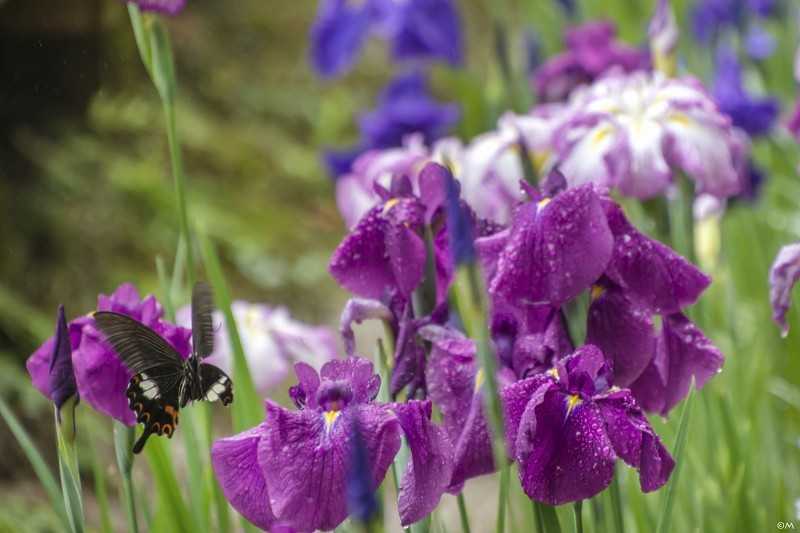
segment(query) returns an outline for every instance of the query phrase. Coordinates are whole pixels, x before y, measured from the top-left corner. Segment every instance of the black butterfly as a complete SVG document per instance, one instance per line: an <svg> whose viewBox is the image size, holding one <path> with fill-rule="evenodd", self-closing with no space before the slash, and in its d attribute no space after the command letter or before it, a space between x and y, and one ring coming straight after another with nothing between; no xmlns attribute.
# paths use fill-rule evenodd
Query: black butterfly
<svg viewBox="0 0 800 533"><path fill-rule="evenodd" d="M127 368L135 373L129 382L126 392L130 408L136 413L137 421L144 424L144 431L132 450L137 454L142 450L146 440L153 433L172 437L178 423L179 409L185 407L189 401L205 400L212 402L221 399L226 406L233 402L233 383L225 373L215 366L201 363L202 359L211 354L214 342L212 321L213 295L211 287L207 283L199 282L194 287L192 298L192 329L193 353L185 361L173 347L149 327L127 316L115 312L97 311L92 317Z"/></svg>

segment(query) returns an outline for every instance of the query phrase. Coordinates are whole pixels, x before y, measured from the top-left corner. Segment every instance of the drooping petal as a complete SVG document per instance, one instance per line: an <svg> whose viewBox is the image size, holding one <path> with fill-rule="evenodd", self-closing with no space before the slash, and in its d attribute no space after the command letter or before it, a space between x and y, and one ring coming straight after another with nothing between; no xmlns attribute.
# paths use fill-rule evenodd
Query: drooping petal
<svg viewBox="0 0 800 533"><path fill-rule="evenodd" d="M585 343L598 346L606 357L613 361L614 382L621 387L627 387L641 374L653 358L655 342L652 316L650 312L641 308L627 297L620 289L597 286L592 290L592 301L589 308Z"/></svg>
<svg viewBox="0 0 800 533"><path fill-rule="evenodd" d="M355 355L355 335L353 331L353 324L359 324L367 319L379 319L396 328L395 319L389 308L382 303L376 300L361 298L350 298L346 304L341 316L339 331L343 340L345 352L347 356Z"/></svg>
<svg viewBox="0 0 800 533"><path fill-rule="evenodd" d="M259 465L258 451L261 434L265 431L264 424L255 427L233 436L215 441L212 445L210 454L213 468L218 482L223 493L234 509L256 526L269 531L277 521L272 511L269 495L263 473Z"/></svg>
<svg viewBox="0 0 800 533"><path fill-rule="evenodd" d="M592 403L580 401L574 406L570 405L570 397L561 391L547 387L539 402L531 401L522 417L516 441L516 453L519 464L520 481L525 492L532 499L552 506L593 497L609 485L613 476L616 456L603 426L603 419L598 407Z"/></svg>
<svg viewBox="0 0 800 533"><path fill-rule="evenodd" d="M258 458L271 499L272 509L278 519L289 523L302 531L321 529L328 530L335 528L348 516L345 491L346 471L349 454L352 424L359 422L371 470L370 475L374 489L380 484L400 446L399 429L396 419L378 405L358 405L340 412L329 422L324 413L314 410L289 411L268 399L265 403L267 415L258 445Z"/></svg>
<svg viewBox="0 0 800 533"><path fill-rule="evenodd" d="M399 200L391 206L387 205L383 212L383 217L387 222L384 227L384 235L386 251L388 255L387 261L393 274L396 285L402 294L408 296L416 289L422 278L424 271L426 252L425 244L419 233L419 228L423 222L422 206L415 200Z"/></svg>
<svg viewBox="0 0 800 533"><path fill-rule="evenodd" d="M605 428L616 454L629 465L638 469L640 474L640 484L643 492L647 493L658 489L666 483L675 465L674 460L655 433L628 391L624 390L610 394L607 398L598 399L597 403L605 420Z"/></svg>
<svg viewBox="0 0 800 533"><path fill-rule="evenodd" d="M454 447L454 461L453 474L447 490L452 493L459 493L467 479L489 473L494 471L493 453L490 432L484 415L483 396L477 380L476 354L474 341L467 339L448 339L436 343L432 348L426 371L426 379L429 396L442 413L444 426Z"/></svg>
<svg viewBox="0 0 800 533"><path fill-rule="evenodd" d="M547 373L543 373L511 384L501 389L499 393L503 408L505 427L505 438L507 450L510 457L516 461L519 457L516 448L516 443L523 417L530 403L537 405L543 401L544 394L555 381L554 375Z"/></svg>
<svg viewBox="0 0 800 533"><path fill-rule="evenodd" d="M614 236L614 252L605 274L625 291L626 295L633 301L656 314L672 313L695 303L701 294L711 282L711 277L703 273L688 261L668 247L640 233L627 219L621 207L610 199L603 199L602 203L608 220L608 224Z"/></svg>
<svg viewBox="0 0 800 533"><path fill-rule="evenodd" d="M783 337L788 334L789 327L785 317L792 305L791 293L794 286L800 279L800 243L795 243L781 248L776 256L769 272L770 300L773 310L772 319L781 326Z"/></svg>
<svg viewBox="0 0 800 533"><path fill-rule="evenodd" d="M402 526L407 526L422 519L437 507L440 498L449 484L453 471L453 446L444 428L430 422L432 405L429 399L423 402L418 401L390 404L392 410L404 432L411 452L411 456L399 485L398 508Z"/></svg>
<svg viewBox="0 0 800 533"><path fill-rule="evenodd" d="M613 240L599 199L589 185L570 190L559 195L541 208L536 204L525 204L517 211L509 240L499 259L496 275L490 284L490 292L494 298L521 305L540 305L544 303L554 306L558 306L576 297L593 283L606 268L611 257Z"/></svg>
<svg viewBox="0 0 800 533"><path fill-rule="evenodd" d="M645 411L657 412L664 416L688 394L693 376L698 390L721 370L724 358L718 347L711 342L699 328L680 312L663 317L662 330L657 338L654 358L638 379L629 386L633 395Z"/></svg>

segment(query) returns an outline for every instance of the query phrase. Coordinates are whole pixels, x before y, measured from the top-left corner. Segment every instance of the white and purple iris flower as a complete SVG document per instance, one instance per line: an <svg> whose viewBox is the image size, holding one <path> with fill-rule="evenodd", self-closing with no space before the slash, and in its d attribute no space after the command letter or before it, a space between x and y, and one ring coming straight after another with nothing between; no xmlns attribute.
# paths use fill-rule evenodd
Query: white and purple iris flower
<svg viewBox="0 0 800 533"><path fill-rule="evenodd" d="M721 112L702 84L694 78L672 79L660 73L639 71L632 74L608 75L588 87L580 88L573 92L567 113L555 134L554 142L559 168L572 187L591 182L615 189L622 194L639 199L648 199L665 193L676 179L676 172L683 172L694 182L697 194L707 193L722 199L738 194L742 188L741 172L746 159L746 147L735 133L730 118Z"/></svg>
<svg viewBox="0 0 800 533"><path fill-rule="evenodd" d="M333 330L326 326L314 326L292 319L287 308L234 300L231 308L254 387L259 394L265 395L285 380L290 374L295 362L307 363L318 370L326 362L337 357L337 348ZM207 363L217 366L225 372L231 374L233 366L233 353L228 332L221 311L215 311L213 317L215 342L213 353L206 359ZM187 306L177 311L177 323L188 327L191 323L191 308Z"/></svg>
<svg viewBox="0 0 800 533"><path fill-rule="evenodd" d="M341 75L350 70L355 62L367 37L373 32L389 41L392 58L396 60L421 59L425 60L437 58L455 65L460 63L462 54L460 30L457 12L452 0L321 0L310 34L312 67L322 76L329 78Z"/></svg>
<svg viewBox="0 0 800 533"><path fill-rule="evenodd" d="M136 425L136 417L129 407L125 391L132 374L123 364L89 315L84 315L68 323L68 335L72 352L71 360L80 399L98 411L131 426ZM148 296L141 302L135 286L123 283L111 296L99 295L97 310L117 312L133 318L154 330L173 346L182 357L187 358L191 352L191 330L161 321L163 311L154 296ZM57 384L52 381L51 370L55 354L63 357L63 351L54 352L54 348L65 336L60 327L59 334L50 338L28 358L26 365L35 388L48 398L60 395ZM64 365L63 359L55 364Z"/></svg>
<svg viewBox="0 0 800 533"><path fill-rule="evenodd" d="M773 320L781 326L783 337L788 334L789 328L786 317L792 303L791 298L791 293L794 286L800 279L800 242L783 246L778 252L769 273L770 301L773 308Z"/></svg>
<svg viewBox="0 0 800 533"><path fill-rule="evenodd" d="M506 442L509 453L518 463L520 484L531 499L551 505L558 505L592 497L608 487L613 477L615 460L619 458L639 471L642 492L655 491L666 483L675 465L674 460L650 426L629 390L615 387L611 364L597 347L587 344L570 356L558 362L553 370L520 381L502 389L500 393L506 421Z"/></svg>
<svg viewBox="0 0 800 533"><path fill-rule="evenodd" d="M290 527L299 532L334 529L348 516L346 481L355 433L362 437L372 490L379 486L401 445L400 435L405 435L411 455L399 485L398 508L402 525L408 525L421 519L436 507L451 477L453 466L452 444L443 428L430 422L431 404L429 400L403 403L374 402L381 385L380 377L374 374L371 362L358 356L326 363L319 373L301 362L295 365L299 383L289 391L298 411L289 410L268 399L264 402L267 413L264 423L242 433L216 441L211 450L212 465L223 492L236 510L258 527L269 530L279 525Z"/></svg>

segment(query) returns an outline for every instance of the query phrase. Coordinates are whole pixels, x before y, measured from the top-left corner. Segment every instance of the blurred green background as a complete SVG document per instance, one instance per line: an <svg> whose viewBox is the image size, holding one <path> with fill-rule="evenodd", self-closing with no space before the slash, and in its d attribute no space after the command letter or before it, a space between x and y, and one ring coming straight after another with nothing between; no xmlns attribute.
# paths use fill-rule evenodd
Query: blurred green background
<svg viewBox="0 0 800 533"><path fill-rule="evenodd" d="M173 263L179 231L161 103L139 59L125 5L117 0L72 0L54 5L46 0L5 0L0 6L0 392L13 406L54 466L52 406L32 388L23 362L52 332L58 303L64 303L70 319L95 308L97 293L111 293L121 282L133 282L142 294L159 293L154 258ZM297 319L336 326L346 295L326 274L327 259L346 231L334 205L333 186L320 163L319 148L356 142L355 113L372 105L391 72L384 43L371 39L355 72L332 82L320 82L308 68L306 36L316 8L316 1L190 0L179 17L166 19L178 70L178 124L187 178L191 222L202 224L216 243L234 298L286 305ZM754 146L755 156L770 178L758 203L733 206L722 225L723 252L713 285L698 311L708 334L727 354L725 371L698 396L676 520L676 530L771 531L777 520L792 520L793 503L800 497L800 320L796 308L790 314L791 333L785 341L769 318L767 270L779 246L800 237L800 188L794 168L800 153L784 132ZM532 100L523 90L509 102L493 52L492 24L487 2L460 2L468 59L464 72L435 68L433 91L442 100L460 102L464 118L457 132L465 139L490 128L508 103L523 112ZM46 498L7 426L0 422L0 529L59 530ZM512 57L518 66L524 64L523 33L536 28L546 56L559 49L564 17L554 0L503 1ZM789 19L770 27L779 37L779 50L748 83L780 94L787 103L795 96L791 65L798 30ZM653 1L626 0L603 2L579 1L585 19L603 15L616 19L623 40L642 45ZM629 525L655 521L662 497L658 494L633 498ZM713 59L682 39L684 67L707 81ZM677 429L677 415L668 422L653 420L670 449ZM478 503L495 486L470 483L466 500ZM623 489L636 492L636 476L622 472ZM672 2L684 22L687 1ZM97 525L97 514L87 505L87 523ZM108 458L110 484L115 482L112 452ZM110 442L105 421L100 445ZM522 66L516 80L525 86Z"/></svg>

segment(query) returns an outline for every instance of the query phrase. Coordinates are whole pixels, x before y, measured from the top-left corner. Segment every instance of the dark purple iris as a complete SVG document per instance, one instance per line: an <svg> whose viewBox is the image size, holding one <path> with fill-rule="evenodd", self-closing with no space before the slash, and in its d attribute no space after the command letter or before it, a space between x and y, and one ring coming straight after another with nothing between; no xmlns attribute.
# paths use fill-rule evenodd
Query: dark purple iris
<svg viewBox="0 0 800 533"><path fill-rule="evenodd" d="M713 95L722 110L732 118L733 124L747 132L751 137L767 134L777 118L779 107L777 99L773 97L757 99L748 94L745 90L742 83L741 66L733 50L726 47L720 47L717 54L716 70L713 82Z"/></svg>
<svg viewBox="0 0 800 533"><path fill-rule="evenodd" d="M421 69L414 69L407 72L396 75L381 92L377 109L359 113L358 124L361 139L358 146L341 151L328 151L325 156L326 163L333 176L338 176L348 173L357 157L368 150L390 148L400 146L407 135L420 133L426 143L430 143L448 133L459 117L459 109L457 104L441 104L432 98L427 87L428 82L427 73Z"/></svg>
<svg viewBox="0 0 800 533"><path fill-rule="evenodd" d="M402 2L391 0L321 0L310 34L312 67L323 77L334 77L345 73L353 66L368 34L374 31L390 40L392 57L397 60L438 58L456 65L460 62L462 53L459 23L455 7L451 0L409 0Z"/></svg>
<svg viewBox="0 0 800 533"><path fill-rule="evenodd" d="M346 480L356 432L363 438L364 462L370 490L375 490L380 484L400 447L400 433L405 434L412 454L400 484L398 504L401 521L405 525L418 521L435 508L452 474L452 446L444 429L431 423L431 402L412 401L403 404L373 402L381 386L380 378L373 373L372 363L365 359L350 356L347 360L332 361L325 364L319 374L307 364L296 363L299 384L291 389L291 396L301 410L291 411L268 399L264 402L267 412L265 422L254 428L214 443L211 450L212 464L223 492L235 509L257 526L268 530L278 524L292 526L299 531L330 530L338 526L348 515Z"/></svg>
<svg viewBox="0 0 800 533"><path fill-rule="evenodd" d="M571 356L559 362L553 371L526 379L503 388L500 393L506 417L506 441L510 456L518 461L521 486L531 499L551 505L556 505L593 497L610 485L614 472L614 464L617 458L638 469L643 492L655 491L666 483L675 465L674 461L650 426L628 390L613 386L613 375L609 363L597 347L587 345L580 348Z"/></svg>
<svg viewBox="0 0 800 533"><path fill-rule="evenodd" d="M186 0L125 0L130 3L137 5L143 12L148 11L173 15L177 15L184 7Z"/></svg>
<svg viewBox="0 0 800 533"><path fill-rule="evenodd" d="M627 72L648 68L650 64L649 54L645 51L635 49L614 40L616 30L612 22L606 21L593 21L578 27L571 28L566 31L564 39L567 46L567 50L545 62L534 75L533 84L540 102L555 102L565 100L573 88L582 84L590 83L608 69L615 66Z"/></svg>

